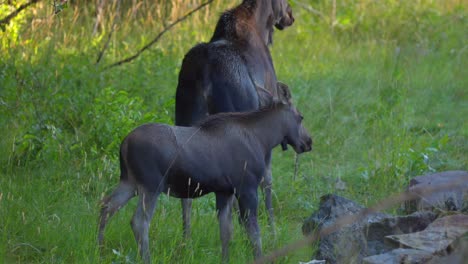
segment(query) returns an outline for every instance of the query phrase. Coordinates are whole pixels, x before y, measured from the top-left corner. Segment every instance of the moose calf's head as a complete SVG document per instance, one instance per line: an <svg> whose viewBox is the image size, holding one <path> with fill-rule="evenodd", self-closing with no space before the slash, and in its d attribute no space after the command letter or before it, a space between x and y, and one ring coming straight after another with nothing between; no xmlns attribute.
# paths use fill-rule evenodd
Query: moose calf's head
<svg viewBox="0 0 468 264"><path fill-rule="evenodd" d="M286 126L287 131L285 137L281 143L283 150L286 150L288 145L292 146L296 153L301 154L299 153L307 152L312 150L312 139L309 133L303 125L302 120L303 122L303 116L293 105L289 105L287 110L287 115L288 115L287 119L289 120L287 127Z"/></svg>

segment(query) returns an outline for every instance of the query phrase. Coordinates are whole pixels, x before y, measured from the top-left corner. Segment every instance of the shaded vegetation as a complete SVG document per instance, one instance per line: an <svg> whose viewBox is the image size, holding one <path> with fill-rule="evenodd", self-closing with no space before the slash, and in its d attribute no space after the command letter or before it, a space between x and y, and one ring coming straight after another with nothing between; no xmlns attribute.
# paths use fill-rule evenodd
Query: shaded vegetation
<svg viewBox="0 0 468 264"><path fill-rule="evenodd" d="M198 5L202 1L123 1L118 10L116 4L105 5L103 19L95 35L95 3L74 0L56 16L50 1L42 1L17 15L0 33L0 124L2 135L0 141L0 257L4 262L97 263L100 257L96 246L98 202L118 181L118 147L123 137L133 128L144 122L173 123L174 97L179 68L184 54L195 44L209 39L220 12L234 4L217 1L176 26L135 61L104 71L105 66L131 55L152 40L160 30ZM301 237L301 223L317 206L319 197L330 192L341 194L367 205L403 189L412 177L427 172L467 168L468 138L468 38L467 6L457 0L389 1L353 0L337 1L335 13L331 1L315 1L292 2L296 23L285 31L276 32L272 52L278 78L291 88L295 102L305 117L305 123L314 138L314 152L300 157L299 176L293 181L294 153L276 151L273 161L274 205L277 221L277 238L273 239L268 231L265 211L261 211L260 220L265 254ZM151 238L153 259L159 263L218 263L220 256L219 238L213 197L199 199L194 203L193 239L183 240L180 201L163 196L152 223ZM134 203L114 217L107 227L103 262L128 263L138 262L136 247L128 221L133 213ZM240 226L236 224L231 259L238 264L251 260L247 239ZM292 263L311 258L311 249L302 249L283 259L279 263ZM0 20L25 1L4 1L0 5ZM110 42L99 64L94 63L113 27L118 11L119 17ZM321 15L310 12L304 5L319 11Z"/></svg>

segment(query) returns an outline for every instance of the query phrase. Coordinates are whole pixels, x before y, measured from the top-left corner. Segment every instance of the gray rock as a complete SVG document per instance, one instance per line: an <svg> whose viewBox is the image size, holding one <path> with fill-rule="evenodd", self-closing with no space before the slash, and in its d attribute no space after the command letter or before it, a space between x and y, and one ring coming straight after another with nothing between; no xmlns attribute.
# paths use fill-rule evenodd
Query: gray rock
<svg viewBox="0 0 468 264"><path fill-rule="evenodd" d="M366 237L368 245L367 248L367 255L375 255L395 248L395 246L386 242L385 237L390 235L403 234L424 230L427 226L435 220L437 216L432 212L427 211L423 212L418 212L405 216L390 216L383 219L381 221L370 223L366 226Z"/></svg>
<svg viewBox="0 0 468 264"><path fill-rule="evenodd" d="M376 255L367 257L363 259L363 264L403 264L401 263L408 264L419 264L426 263L432 258L432 254L422 250L411 249L407 249L399 248L401 249L396 249L383 254Z"/></svg>
<svg viewBox="0 0 468 264"><path fill-rule="evenodd" d="M452 215L439 218L432 223L425 229L423 231L399 235L391 235L386 237L389 241L399 246L423 250L433 254L443 254L452 243L459 238L468 233L468 215L460 214Z"/></svg>
<svg viewBox="0 0 468 264"><path fill-rule="evenodd" d="M373 213L359 219L351 224L341 227L337 227L336 231L322 237L320 239L317 255L315 257L318 259L325 259L329 264L340 263L362 263L364 257L374 255L381 254L396 248L396 245L385 243L385 236L396 234L402 234L419 231L425 228L435 219L436 215L431 212L419 212L406 216L402 216L394 217L390 215L381 213ZM330 194L321 197L319 209L307 219L306 219L302 228L304 234L309 235L316 231L319 232L325 228L332 227L339 219L361 213L364 207L348 199L335 195Z"/></svg>
<svg viewBox="0 0 468 264"><path fill-rule="evenodd" d="M405 210L408 214L420 210L434 210L434 209L442 211L463 211L468 212L468 172L464 171L447 171L421 176L419 176L412 179L409 184L408 190L420 193L422 192L421 198L411 201L405 203ZM451 184L455 185L448 190L445 190L424 194L424 190L447 186Z"/></svg>
<svg viewBox="0 0 468 264"><path fill-rule="evenodd" d="M358 263L362 262L362 257L366 255L367 242L363 230L364 223L376 222L388 216L384 214L378 213L369 216L352 224L339 228L334 232L320 238L320 242L316 258L326 260L329 264L340 263ZM304 235L310 235L315 231L319 231L323 229L334 225L337 220L342 217L357 214L362 211L364 207L350 200L340 196L329 194L321 197L319 210L306 219L302 228Z"/></svg>
<svg viewBox="0 0 468 264"><path fill-rule="evenodd" d="M428 262L425 264L435 264L446 263L457 264L468 263L468 233L465 233L464 235L458 238L452 243L444 254L436 255Z"/></svg>
<svg viewBox="0 0 468 264"><path fill-rule="evenodd" d="M441 263L451 263L456 264L467 263L466 260L468 257L468 215L458 214L443 217L436 220L425 229L423 231L400 235L391 235L386 238L396 246L404 247L380 254L364 258L362 263L369 264L397 264L402 263L413 264L428 263L432 264Z"/></svg>

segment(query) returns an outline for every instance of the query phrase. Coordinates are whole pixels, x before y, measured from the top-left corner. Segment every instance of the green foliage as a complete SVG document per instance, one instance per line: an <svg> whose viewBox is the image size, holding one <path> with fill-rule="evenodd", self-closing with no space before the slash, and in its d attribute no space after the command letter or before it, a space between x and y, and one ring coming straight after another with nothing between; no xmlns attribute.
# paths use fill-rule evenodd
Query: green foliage
<svg viewBox="0 0 468 264"><path fill-rule="evenodd" d="M124 136L137 126L147 122L173 123L175 86L183 55L195 44L209 39L219 13L234 4L219 1L180 24L132 62L104 71L106 65L130 56L155 37L158 31L194 6L178 1L123 1L118 14L116 4L106 5L102 24L93 35L95 5L87 1L73 1L57 15L52 15L53 7L46 0L20 14L0 35L0 125L2 129L0 163L0 257L5 263L16 262L40 263L89 262L138 263L133 235L128 223L135 207L134 201L112 219L106 232L106 245L101 257L96 246L96 221L100 200L118 181L118 147ZM279 79L290 86L296 104L305 117L305 123L314 138L314 152L299 157L298 175L294 175L294 156L292 152L275 151L273 159L274 205L277 223L275 240L268 230L264 205L259 206L265 253L301 238L300 224L317 206L320 196L330 192L340 194L367 205L403 189L412 177L429 172L467 168L468 139L467 70L468 52L466 47L467 23L466 7L459 1L354 1L337 1L336 11L332 12L332 1L315 1L307 3L322 15L317 15L292 2L296 23L291 27L275 34L272 54ZM162 196L153 221L150 237L154 260L166 263L219 263L219 237L213 196L194 201L192 240L184 240L182 236L179 200ZM243 229L236 223L231 250L233 262L244 263L251 261L250 251ZM310 259L310 249L301 249L277 261L283 264ZM116 27L100 64L95 63L117 17ZM0 18L12 10L11 6L0 4Z"/></svg>
<svg viewBox="0 0 468 264"><path fill-rule="evenodd" d="M0 44L2 49L7 49L16 46L20 40L20 33L22 26L26 24L26 15L21 13L11 20L9 24L2 24L0 30L0 40L1 40ZM0 4L0 19L4 18L16 9L21 4L21 1L8 1L8 3L4 3Z"/></svg>
<svg viewBox="0 0 468 264"><path fill-rule="evenodd" d="M127 91L116 91L111 88L104 88L89 106L89 111L83 121L85 126L84 130L88 132L86 145L91 146L91 151L95 154L102 152L100 155L105 154L111 156L118 155L119 146L124 137L134 128L140 124L151 121L158 122L166 122L167 124L168 119L157 119L155 113L149 113L143 114L140 110L145 109L143 100L139 97L130 97Z"/></svg>
<svg viewBox="0 0 468 264"><path fill-rule="evenodd" d="M46 160L52 158L49 154L56 154L58 150L58 146L56 142L59 140L63 140L63 135L61 129L58 128L51 124L35 124L30 131L27 132L15 141L15 147L12 154L13 154L12 161L13 159L13 164L20 166L29 161L39 160Z"/></svg>

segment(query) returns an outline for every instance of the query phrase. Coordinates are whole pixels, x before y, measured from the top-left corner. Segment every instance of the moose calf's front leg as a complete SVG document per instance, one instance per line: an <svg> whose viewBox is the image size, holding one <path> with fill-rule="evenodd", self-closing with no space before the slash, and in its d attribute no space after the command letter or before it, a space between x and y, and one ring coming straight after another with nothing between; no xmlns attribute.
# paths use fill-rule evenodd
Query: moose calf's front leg
<svg viewBox="0 0 468 264"><path fill-rule="evenodd" d="M276 237L275 227L274 220L274 215L272 201L272 181L271 162L271 158L270 161L267 165L267 168L262 182L261 185L264 195L265 205L267 211L268 219L268 223L270 227L273 237Z"/></svg>
<svg viewBox="0 0 468 264"><path fill-rule="evenodd" d="M132 219L131 224L141 257L144 263L147 264L151 263L150 253L149 248L149 226L155 210L158 193L142 192L140 195L140 199L135 213Z"/></svg>
<svg viewBox="0 0 468 264"><path fill-rule="evenodd" d="M245 228L249 238L251 244L253 248L253 253L255 259L259 258L262 254L262 245L260 231L257 220L257 213L258 199L257 190L256 188L243 193L238 196L241 220Z"/></svg>
<svg viewBox="0 0 468 264"><path fill-rule="evenodd" d="M216 204L219 223L220 229L220 235L222 246L222 259L223 263L229 263L229 243L232 237L233 228L232 223L232 206L234 195L230 194L226 194L216 193Z"/></svg>
<svg viewBox="0 0 468 264"><path fill-rule="evenodd" d="M191 235L191 213L192 203L192 199L181 199L182 209L183 230L183 233L185 238L189 238Z"/></svg>

